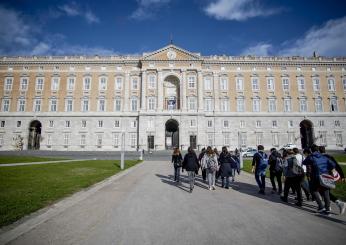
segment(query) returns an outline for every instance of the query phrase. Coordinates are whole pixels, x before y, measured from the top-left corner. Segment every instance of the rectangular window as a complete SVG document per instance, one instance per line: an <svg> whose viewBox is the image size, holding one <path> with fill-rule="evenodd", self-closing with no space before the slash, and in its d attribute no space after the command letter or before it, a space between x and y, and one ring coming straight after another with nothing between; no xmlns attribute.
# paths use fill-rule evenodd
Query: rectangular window
<svg viewBox="0 0 346 245"><path fill-rule="evenodd" d="M197 108L197 101L196 97L189 97L188 100L188 106L189 110L196 110Z"/></svg>
<svg viewBox="0 0 346 245"><path fill-rule="evenodd" d="M194 76L189 76L188 79L188 87L189 89L193 89L196 88L196 80Z"/></svg>
<svg viewBox="0 0 346 245"><path fill-rule="evenodd" d="M0 134L0 146L3 146L4 144L4 134Z"/></svg>
<svg viewBox="0 0 346 245"><path fill-rule="evenodd" d="M346 78L343 78L342 81L343 86L343 90L346 91Z"/></svg>
<svg viewBox="0 0 346 245"><path fill-rule="evenodd" d="M279 146L279 139L278 134L279 133L276 132L272 133L272 142L273 146Z"/></svg>
<svg viewBox="0 0 346 245"><path fill-rule="evenodd" d="M82 128L86 128L87 124L87 121L86 120L82 120L81 122L81 126Z"/></svg>
<svg viewBox="0 0 346 245"><path fill-rule="evenodd" d="M335 91L335 80L333 78L329 78L328 81L328 90L331 91Z"/></svg>
<svg viewBox="0 0 346 245"><path fill-rule="evenodd" d="M289 128L293 128L293 121L291 120L288 121L288 126Z"/></svg>
<svg viewBox="0 0 346 245"><path fill-rule="evenodd" d="M6 127L5 126L5 121L1 121L0 126L2 128Z"/></svg>
<svg viewBox="0 0 346 245"><path fill-rule="evenodd" d="M288 143L294 143L295 141L295 133L293 132L288 132Z"/></svg>
<svg viewBox="0 0 346 245"><path fill-rule="evenodd" d="M137 107L138 109L137 105L138 103L137 98L132 98L131 101L131 111L137 111Z"/></svg>
<svg viewBox="0 0 346 245"><path fill-rule="evenodd" d="M107 89L107 78L105 77L101 77L99 80L99 90L103 91Z"/></svg>
<svg viewBox="0 0 346 245"><path fill-rule="evenodd" d="M116 98L115 101L115 111L121 111L121 99L120 98Z"/></svg>
<svg viewBox="0 0 346 245"><path fill-rule="evenodd" d="M59 78L57 77L53 77L51 82L52 82L51 86L51 90L54 91L60 90L59 89Z"/></svg>
<svg viewBox="0 0 346 245"><path fill-rule="evenodd" d="M154 97L149 97L148 100L148 110L155 110L156 108L155 109L156 105L155 107L156 103L154 102L156 102Z"/></svg>
<svg viewBox="0 0 346 245"><path fill-rule="evenodd" d="M223 142L225 146L229 146L230 144L230 133L223 133L224 141L225 142Z"/></svg>
<svg viewBox="0 0 346 245"><path fill-rule="evenodd" d="M320 145L326 146L327 144L327 132L325 131L319 131L318 133L320 140Z"/></svg>
<svg viewBox="0 0 346 245"><path fill-rule="evenodd" d="M338 106L337 99L335 98L331 98L330 101L330 111L333 112L337 112L338 110Z"/></svg>
<svg viewBox="0 0 346 245"><path fill-rule="evenodd" d="M256 122L256 128L261 128L261 122L262 121L258 120Z"/></svg>
<svg viewBox="0 0 346 245"><path fill-rule="evenodd" d="M325 123L324 125L324 120L320 120L318 121L319 127L324 127Z"/></svg>
<svg viewBox="0 0 346 245"><path fill-rule="evenodd" d="M242 132L238 135L240 136L240 141L241 147L246 147L247 143L247 137L246 132Z"/></svg>
<svg viewBox="0 0 346 245"><path fill-rule="evenodd" d="M284 99L284 112L290 112L291 110L291 99Z"/></svg>
<svg viewBox="0 0 346 245"><path fill-rule="evenodd" d="M336 141L336 145L338 146L342 146L343 145L342 138L342 133L341 132L337 132L335 133Z"/></svg>
<svg viewBox="0 0 346 245"><path fill-rule="evenodd" d="M315 108L316 112L323 112L323 108L322 99L316 99L315 102Z"/></svg>
<svg viewBox="0 0 346 245"><path fill-rule="evenodd" d="M276 99L269 99L268 102L268 108L269 112L276 112Z"/></svg>
<svg viewBox="0 0 346 245"><path fill-rule="evenodd" d="M131 148L135 148L136 147L137 139L137 134L135 133L131 133L130 136L130 144Z"/></svg>
<svg viewBox="0 0 346 245"><path fill-rule="evenodd" d="M263 145L263 133L262 132L258 132L257 134L256 132L256 145Z"/></svg>
<svg viewBox="0 0 346 245"><path fill-rule="evenodd" d="M70 112L74 111L73 110L73 100L71 99L67 99L66 101L65 99L66 106L65 107L65 111Z"/></svg>
<svg viewBox="0 0 346 245"><path fill-rule="evenodd" d="M28 88L28 78L21 78L20 85L20 90L22 91L26 91Z"/></svg>
<svg viewBox="0 0 346 245"><path fill-rule="evenodd" d="M245 110L244 99L242 98L237 98L237 112L244 112Z"/></svg>
<svg viewBox="0 0 346 245"><path fill-rule="evenodd" d="M66 146L70 145L70 133L66 133L62 134L64 135L64 146Z"/></svg>
<svg viewBox="0 0 346 245"><path fill-rule="evenodd" d="M316 91L320 91L320 80L318 78L314 78L313 81L313 90Z"/></svg>
<svg viewBox="0 0 346 245"><path fill-rule="evenodd" d="M214 134L212 133L207 133L207 140L208 146L213 146L214 144L213 145L214 139Z"/></svg>
<svg viewBox="0 0 346 245"><path fill-rule="evenodd" d="M115 120L114 123L114 127L116 128L120 128L120 121L119 120Z"/></svg>
<svg viewBox="0 0 346 245"><path fill-rule="evenodd" d="M283 78L282 81L282 86L284 91L289 91L290 87L289 80L288 78Z"/></svg>
<svg viewBox="0 0 346 245"><path fill-rule="evenodd" d="M55 99L51 99L50 102L50 111L52 112L56 112L57 110L57 100Z"/></svg>
<svg viewBox="0 0 346 245"><path fill-rule="evenodd" d="M44 86L44 79L42 78L37 78L36 81L36 85L35 89L38 91L42 91Z"/></svg>
<svg viewBox="0 0 346 245"><path fill-rule="evenodd" d="M228 120L224 120L223 123L223 128L229 128L229 121Z"/></svg>
<svg viewBox="0 0 346 245"><path fill-rule="evenodd" d="M119 137L119 133L113 133L113 146L117 148L118 146L119 148L120 142Z"/></svg>
<svg viewBox="0 0 346 245"><path fill-rule="evenodd" d="M3 99L3 103L2 110L4 112L9 112L10 106L10 100L8 99Z"/></svg>
<svg viewBox="0 0 346 245"><path fill-rule="evenodd" d="M65 126L66 128L70 128L71 126L71 121L70 120L66 120L65 122Z"/></svg>
<svg viewBox="0 0 346 245"><path fill-rule="evenodd" d="M212 90L212 81L211 77L205 77L204 80L204 90Z"/></svg>
<svg viewBox="0 0 346 245"><path fill-rule="evenodd" d="M304 91L305 89L305 82L304 78L299 78L297 79L298 85L298 90L300 91Z"/></svg>
<svg viewBox="0 0 346 245"><path fill-rule="evenodd" d="M260 100L258 99L253 99L253 112L260 112Z"/></svg>
<svg viewBox="0 0 346 245"><path fill-rule="evenodd" d="M98 120L98 125L97 123L98 127L98 128L102 128L103 126L103 120Z"/></svg>
<svg viewBox="0 0 346 245"><path fill-rule="evenodd" d="M138 88L138 78L132 78L132 90L137 90Z"/></svg>
<svg viewBox="0 0 346 245"><path fill-rule="evenodd" d="M53 141L52 140L52 134L47 134L47 146L51 146Z"/></svg>
<svg viewBox="0 0 346 245"><path fill-rule="evenodd" d="M272 91L274 90L274 85L275 87L274 82L274 78L267 78L267 90Z"/></svg>
<svg viewBox="0 0 346 245"><path fill-rule="evenodd" d="M149 78L148 87L151 89L155 89L156 87L156 76L152 75L150 75Z"/></svg>
<svg viewBox="0 0 346 245"><path fill-rule="evenodd" d="M80 137L80 144L81 146L85 146L86 144L86 135L85 134L81 134Z"/></svg>
<svg viewBox="0 0 346 245"><path fill-rule="evenodd" d="M221 111L225 112L229 111L229 100L227 99L221 99Z"/></svg>
<svg viewBox="0 0 346 245"><path fill-rule="evenodd" d="M7 91L11 91L12 89L13 82L13 78L6 78L5 81L5 90Z"/></svg>
<svg viewBox="0 0 346 245"><path fill-rule="evenodd" d="M239 91L243 91L244 87L243 80L243 78L236 78L236 90Z"/></svg>
<svg viewBox="0 0 346 245"><path fill-rule="evenodd" d="M137 121L135 120L131 121L130 124L131 128L137 128Z"/></svg>
<svg viewBox="0 0 346 245"><path fill-rule="evenodd" d="M72 90L74 90L75 84L75 78L68 78L68 80L67 89L71 91Z"/></svg>
<svg viewBox="0 0 346 245"><path fill-rule="evenodd" d="M196 119L191 119L190 122L190 127L196 127L197 125Z"/></svg>
<svg viewBox="0 0 346 245"><path fill-rule="evenodd" d="M85 99L83 100L82 101L82 111L85 112L89 111L89 100Z"/></svg>
<svg viewBox="0 0 346 245"><path fill-rule="evenodd" d="M53 120L49 120L49 127L52 128L54 127L54 121Z"/></svg>
<svg viewBox="0 0 346 245"><path fill-rule="evenodd" d="M240 122L240 128L245 128L245 122L246 121L242 120Z"/></svg>
<svg viewBox="0 0 346 245"><path fill-rule="evenodd" d="M83 84L83 90L90 90L91 88L91 78L89 77L84 77Z"/></svg>
<svg viewBox="0 0 346 245"><path fill-rule="evenodd" d="M335 120L334 123L335 128L336 127L340 127L340 121L339 120Z"/></svg>
<svg viewBox="0 0 346 245"><path fill-rule="evenodd" d="M96 144L99 148L100 146L101 148L103 139L103 134L97 134L97 140Z"/></svg>
<svg viewBox="0 0 346 245"><path fill-rule="evenodd" d="M277 120L273 120L272 122L272 126L273 128L277 128L278 127L278 123Z"/></svg>
<svg viewBox="0 0 346 245"><path fill-rule="evenodd" d="M21 127L21 121L17 121L17 125L16 123L18 129L19 128Z"/></svg>
<svg viewBox="0 0 346 245"><path fill-rule="evenodd" d="M208 128L212 128L213 124L213 121L212 120L208 120L207 122L207 126Z"/></svg>
<svg viewBox="0 0 346 245"><path fill-rule="evenodd" d="M212 99L211 98L207 98L206 100L205 98L205 111L209 111L209 112L213 111L213 106Z"/></svg>
<svg viewBox="0 0 346 245"><path fill-rule="evenodd" d="M225 77L221 77L220 80L220 90L228 90L228 79Z"/></svg>
<svg viewBox="0 0 346 245"><path fill-rule="evenodd" d="M35 99L34 108L34 112L40 112L41 110L41 99Z"/></svg>
<svg viewBox="0 0 346 245"><path fill-rule="evenodd" d="M18 111L20 112L24 112L25 110L25 99L19 99L18 102Z"/></svg>
<svg viewBox="0 0 346 245"><path fill-rule="evenodd" d="M117 90L121 90L122 88L122 79L123 81L122 77L117 77L115 83L115 89Z"/></svg>
<svg viewBox="0 0 346 245"><path fill-rule="evenodd" d="M98 104L98 111L103 112L105 111L105 100L103 99L99 99Z"/></svg>
<svg viewBox="0 0 346 245"><path fill-rule="evenodd" d="M252 90L254 91L258 91L259 89L259 80L256 76L256 78L252 78Z"/></svg>

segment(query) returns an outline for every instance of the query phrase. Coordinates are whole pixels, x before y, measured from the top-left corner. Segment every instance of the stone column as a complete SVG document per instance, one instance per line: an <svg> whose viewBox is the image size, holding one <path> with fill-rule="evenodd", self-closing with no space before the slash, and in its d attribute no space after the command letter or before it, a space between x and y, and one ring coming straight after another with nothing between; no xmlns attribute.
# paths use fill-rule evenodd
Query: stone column
<svg viewBox="0 0 346 245"><path fill-rule="evenodd" d="M214 97L214 109L216 112L220 110L219 107L220 100L219 91L219 77L217 73L214 73L213 78Z"/></svg>
<svg viewBox="0 0 346 245"><path fill-rule="evenodd" d="M158 71L158 75L157 92L157 99L158 111L162 111L163 109L163 80L162 82L163 78L162 71Z"/></svg>
<svg viewBox="0 0 346 245"><path fill-rule="evenodd" d="M146 71L143 71L142 74L141 92L141 107L142 111L145 111L147 107L146 104L147 106L147 100L146 96L147 88L147 76Z"/></svg>
<svg viewBox="0 0 346 245"><path fill-rule="evenodd" d="M124 92L124 104L123 108L125 108L122 110L127 111L129 111L130 108L129 105L130 100L129 102L130 84L130 74L131 73L127 72L125 74Z"/></svg>
<svg viewBox="0 0 346 245"><path fill-rule="evenodd" d="M203 83L203 76L201 71L198 71L198 111L200 111L200 112L204 110L204 105L203 100L204 96Z"/></svg>
<svg viewBox="0 0 346 245"><path fill-rule="evenodd" d="M186 70L183 70L182 73L182 80L180 82L180 94L181 100L180 98L181 104L181 110L186 111L187 109L187 104L186 102L187 98L186 93L187 81Z"/></svg>

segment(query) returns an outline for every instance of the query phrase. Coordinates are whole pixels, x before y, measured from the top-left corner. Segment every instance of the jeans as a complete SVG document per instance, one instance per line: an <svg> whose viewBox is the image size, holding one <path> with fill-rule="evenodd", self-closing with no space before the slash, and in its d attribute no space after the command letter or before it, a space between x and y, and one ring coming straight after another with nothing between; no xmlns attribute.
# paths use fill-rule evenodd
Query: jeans
<svg viewBox="0 0 346 245"><path fill-rule="evenodd" d="M231 171L232 181L236 180L235 179L236 168L231 168Z"/></svg>
<svg viewBox="0 0 346 245"><path fill-rule="evenodd" d="M229 188L229 185L230 181L229 177L221 177L222 183L222 187L225 187Z"/></svg>
<svg viewBox="0 0 346 245"><path fill-rule="evenodd" d="M180 181L180 175L181 167L175 167L174 170L174 180L178 182Z"/></svg>
<svg viewBox="0 0 346 245"><path fill-rule="evenodd" d="M273 191L276 191L277 190L276 186L275 179L276 178L278 185L278 192L281 193L282 191L282 183L281 179L282 175L282 171L278 172L274 171L270 171L270 179L273 189Z"/></svg>
<svg viewBox="0 0 346 245"><path fill-rule="evenodd" d="M212 188L210 187L215 186L215 172L213 172L207 169L206 173L207 171L208 182L209 188Z"/></svg>
<svg viewBox="0 0 346 245"><path fill-rule="evenodd" d="M189 179L190 186L190 190L192 190L194 188L195 176L195 171L187 171Z"/></svg>
<svg viewBox="0 0 346 245"><path fill-rule="evenodd" d="M263 175L255 174L255 178L259 188L260 188L260 191L264 191L265 189L265 175Z"/></svg>
<svg viewBox="0 0 346 245"><path fill-rule="evenodd" d="M330 198L329 194L330 190L325 188L321 188L324 190L320 191L324 198L325 205L323 207L323 205L320 194L318 191L313 192L316 201L318 205L318 208L321 209L325 208L328 211L330 211Z"/></svg>
<svg viewBox="0 0 346 245"><path fill-rule="evenodd" d="M206 169L202 169L202 177L205 182L206 179Z"/></svg>
<svg viewBox="0 0 346 245"><path fill-rule="evenodd" d="M284 199L287 200L288 196L289 189L292 188L296 191L297 195L298 203L302 203L302 199L301 184L301 177L287 177L285 181L284 192Z"/></svg>

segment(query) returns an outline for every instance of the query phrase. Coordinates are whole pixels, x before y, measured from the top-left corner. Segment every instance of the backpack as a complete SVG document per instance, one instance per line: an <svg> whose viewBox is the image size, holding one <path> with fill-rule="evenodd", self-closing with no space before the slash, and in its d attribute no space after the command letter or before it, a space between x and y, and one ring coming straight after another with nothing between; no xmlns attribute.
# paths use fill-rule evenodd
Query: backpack
<svg viewBox="0 0 346 245"><path fill-rule="evenodd" d="M210 171L215 172L217 171L217 164L214 158L212 157L208 157L206 161L207 167Z"/></svg>
<svg viewBox="0 0 346 245"><path fill-rule="evenodd" d="M278 172L279 172L283 171L284 165L283 160L282 158L278 156L276 159L275 167L275 171Z"/></svg>
<svg viewBox="0 0 346 245"><path fill-rule="evenodd" d="M260 159L258 167L258 170L261 172L265 171L263 172L265 172L268 166L268 157L266 153L257 153L260 155Z"/></svg>
<svg viewBox="0 0 346 245"><path fill-rule="evenodd" d="M304 171L302 167L298 165L296 161L293 161L293 159L291 158L289 159L287 159L291 162L292 160L292 167L291 171L294 176L302 176L304 175ZM287 164L290 165L290 163Z"/></svg>

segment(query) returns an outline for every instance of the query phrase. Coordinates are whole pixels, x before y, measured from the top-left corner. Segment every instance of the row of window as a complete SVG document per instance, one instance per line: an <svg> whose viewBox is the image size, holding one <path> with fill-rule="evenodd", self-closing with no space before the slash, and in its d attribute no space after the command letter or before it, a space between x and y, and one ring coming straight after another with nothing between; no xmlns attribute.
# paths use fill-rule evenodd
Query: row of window
<svg viewBox="0 0 346 245"><path fill-rule="evenodd" d="M269 91L275 91L275 79L272 77L266 77L266 89ZM204 90L214 90L212 77L206 76L208 77L204 77ZM257 77L251 77L251 86L253 91L260 91L260 79ZM20 80L20 91L27 91L29 84L29 78L23 76ZM219 86L219 90L228 90L228 86L229 82L227 77L220 77ZM37 77L35 85L35 90L40 91L44 90L44 77ZM321 91L321 80L317 77L312 77L313 91ZM55 91L59 90L60 81L60 77L53 77L51 81L51 90ZM282 77L282 89L285 91L290 91L291 84L289 77ZM305 77L298 77L297 80L298 91L305 91L306 87ZM335 78L329 77L327 79L328 91L336 91L336 85ZM240 77L236 77L236 91L244 91L244 78ZM71 91L75 89L76 77L69 77L67 80L67 90ZM108 77L100 77L98 88L100 90L107 90L107 85ZM4 87L5 91L11 91L13 86L13 78L8 76L5 80L5 85ZM90 90L92 81L91 77L83 77L83 90ZM156 76L150 75L148 78L148 88L152 89L156 89ZM120 91L123 87L123 77L115 77L115 89ZM134 76L131 80L131 90L139 90L139 78ZM188 88L192 89L196 88L196 76L188 76ZM346 91L346 78L342 78L343 89Z"/></svg>

